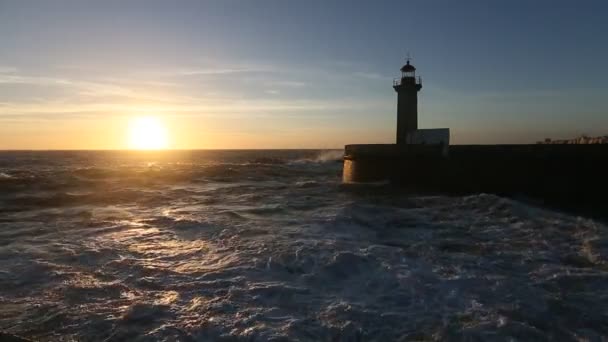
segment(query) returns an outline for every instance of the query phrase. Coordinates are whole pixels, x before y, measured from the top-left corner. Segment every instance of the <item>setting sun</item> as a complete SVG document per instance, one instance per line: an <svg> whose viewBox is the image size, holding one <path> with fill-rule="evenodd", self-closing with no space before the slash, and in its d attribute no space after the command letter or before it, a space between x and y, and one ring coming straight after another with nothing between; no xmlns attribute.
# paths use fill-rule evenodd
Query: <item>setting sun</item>
<svg viewBox="0 0 608 342"><path fill-rule="evenodd" d="M167 148L168 142L166 130L161 121L155 117L139 117L131 120L129 130L129 146L131 149L150 150Z"/></svg>

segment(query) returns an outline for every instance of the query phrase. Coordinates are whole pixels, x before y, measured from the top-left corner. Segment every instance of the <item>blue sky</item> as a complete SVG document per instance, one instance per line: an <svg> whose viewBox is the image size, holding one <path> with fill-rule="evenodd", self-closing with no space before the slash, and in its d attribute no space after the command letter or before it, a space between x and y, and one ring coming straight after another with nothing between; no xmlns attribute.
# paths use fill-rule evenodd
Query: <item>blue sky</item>
<svg viewBox="0 0 608 342"><path fill-rule="evenodd" d="M421 127L451 127L453 143L529 143L548 137L571 137L584 133L592 135L608 135L608 106L604 99L608 93L608 49L605 36L608 32L608 3L604 1L330 1L245 1L57 1L0 0L0 148L122 148L126 118L138 115L158 115L166 122L175 148L328 148L350 143L394 142L397 100L391 85L409 51L425 85L420 94L419 120Z"/></svg>

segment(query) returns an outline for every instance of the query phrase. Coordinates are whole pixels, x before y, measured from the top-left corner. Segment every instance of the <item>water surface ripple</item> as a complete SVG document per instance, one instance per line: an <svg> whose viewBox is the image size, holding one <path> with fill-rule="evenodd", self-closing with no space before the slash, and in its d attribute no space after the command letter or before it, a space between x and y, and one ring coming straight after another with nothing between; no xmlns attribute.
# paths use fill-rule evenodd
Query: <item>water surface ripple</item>
<svg viewBox="0 0 608 342"><path fill-rule="evenodd" d="M2 152L0 160L0 330L43 341L77 340L90 341L271 341L509 340L566 341L601 340L608 337L608 241L606 227L601 222L526 205L517 201L486 194L459 197L407 195L383 186L340 185L340 151L200 151L194 152L137 153L119 152Z"/></svg>

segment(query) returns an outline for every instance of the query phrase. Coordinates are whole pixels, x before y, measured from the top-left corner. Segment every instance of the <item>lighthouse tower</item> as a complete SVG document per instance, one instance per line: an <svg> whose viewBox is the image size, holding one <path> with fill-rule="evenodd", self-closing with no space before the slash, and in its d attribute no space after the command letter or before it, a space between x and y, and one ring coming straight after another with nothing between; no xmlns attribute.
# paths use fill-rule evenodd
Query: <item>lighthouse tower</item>
<svg viewBox="0 0 608 342"><path fill-rule="evenodd" d="M400 69L402 74L401 77L394 80L393 87L398 94L397 113L397 145L407 144L408 142L407 136L418 129L417 106L417 92L421 90L422 86L420 77L416 77L415 72L416 68L410 64L410 61L408 57L407 63Z"/></svg>

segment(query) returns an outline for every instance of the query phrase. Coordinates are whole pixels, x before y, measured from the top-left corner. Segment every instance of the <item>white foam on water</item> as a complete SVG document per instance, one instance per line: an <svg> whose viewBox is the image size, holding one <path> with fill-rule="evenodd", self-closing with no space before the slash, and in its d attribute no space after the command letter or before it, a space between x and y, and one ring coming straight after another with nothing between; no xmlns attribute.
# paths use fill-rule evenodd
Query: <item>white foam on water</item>
<svg viewBox="0 0 608 342"><path fill-rule="evenodd" d="M163 173L149 173L131 166L82 176L74 183L69 173L51 174L46 194L78 192L94 194L63 201L24 199L2 194L3 215L0 224L0 329L37 339L124 340L147 338L154 340L346 340L449 340L486 339L545 340L601 339L608 336L605 320L608 242L606 226L597 221L531 206L516 201L487 194L459 197L431 196L385 193L372 186L370 192L344 190L333 167L310 168L310 164L226 166L226 173L217 162L212 169L192 163L162 165ZM44 184L28 184L14 191L36 193Z"/></svg>

